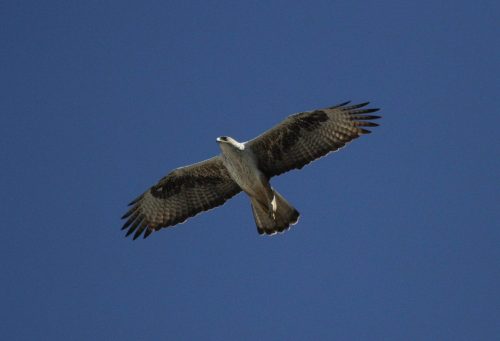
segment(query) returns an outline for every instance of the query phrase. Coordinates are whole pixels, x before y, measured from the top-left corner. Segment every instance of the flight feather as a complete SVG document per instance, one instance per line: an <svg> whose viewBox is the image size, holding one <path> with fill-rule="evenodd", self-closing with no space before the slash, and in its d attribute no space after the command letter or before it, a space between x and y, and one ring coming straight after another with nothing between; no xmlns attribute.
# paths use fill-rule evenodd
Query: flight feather
<svg viewBox="0 0 500 341"><path fill-rule="evenodd" d="M379 125L370 121L381 117L368 114L379 110L364 108L369 102L348 106L349 101L329 108L293 114L279 124L254 139L247 142L246 146L252 150L258 159L258 168L269 177L278 175L293 169L299 169L310 162L342 147L359 136L371 132L365 127L374 127Z"/></svg>
<svg viewBox="0 0 500 341"><path fill-rule="evenodd" d="M222 163L220 156L188 166L176 169L163 178L156 184L130 203L132 207L122 218L128 218L122 229L128 229L127 236L135 232L134 239L138 237L144 232L144 239L152 232L161 228L175 225L199 213L221 205L241 191L240 187L235 183Z"/></svg>

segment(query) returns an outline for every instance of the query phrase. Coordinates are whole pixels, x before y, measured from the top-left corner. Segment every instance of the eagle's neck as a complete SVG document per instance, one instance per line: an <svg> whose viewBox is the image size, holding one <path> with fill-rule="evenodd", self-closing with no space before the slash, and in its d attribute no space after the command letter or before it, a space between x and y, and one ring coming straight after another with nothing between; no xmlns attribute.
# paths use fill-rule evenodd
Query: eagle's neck
<svg viewBox="0 0 500 341"><path fill-rule="evenodd" d="M241 151L245 150L245 146L244 143L241 143L233 139L230 139L232 140L228 143L231 145L235 148Z"/></svg>

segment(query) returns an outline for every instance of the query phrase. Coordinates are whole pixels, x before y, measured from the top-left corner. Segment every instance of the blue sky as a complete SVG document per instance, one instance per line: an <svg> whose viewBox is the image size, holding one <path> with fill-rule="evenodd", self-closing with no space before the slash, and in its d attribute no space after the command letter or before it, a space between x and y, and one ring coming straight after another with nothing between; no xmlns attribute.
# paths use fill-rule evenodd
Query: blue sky
<svg viewBox="0 0 500 341"><path fill-rule="evenodd" d="M7 1L0 5L1 126L0 133L2 242L0 267L1 335L6 339L97 340L120 339L224 340L333 340L494 340L500 332L499 136L498 83L499 67L498 20L500 5L495 1L184 1ZM257 235L248 199L240 194L222 207L196 217L186 223L134 242L123 237L120 218L128 202L171 170L218 154L215 137L226 134L242 141L254 137L293 113L331 105L345 100L366 101L381 109L382 125L344 149L303 169L273 179L272 183L302 214L299 224L285 234L269 238Z"/></svg>

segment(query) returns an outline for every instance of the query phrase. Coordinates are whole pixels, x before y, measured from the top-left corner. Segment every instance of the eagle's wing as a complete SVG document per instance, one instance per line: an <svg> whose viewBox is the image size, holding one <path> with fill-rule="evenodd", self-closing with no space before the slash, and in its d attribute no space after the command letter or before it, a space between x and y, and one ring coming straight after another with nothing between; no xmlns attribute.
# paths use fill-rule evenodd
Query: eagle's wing
<svg viewBox="0 0 500 341"><path fill-rule="evenodd" d="M379 119L381 116L365 115L380 109L368 109L364 108L368 103L346 106L351 102L347 102L338 105L323 109L295 114L290 116L281 123L252 140L248 141L245 145L252 150L257 157L259 169L269 177L275 176L293 169L299 169L314 160L342 147L347 143L363 134L371 133L365 127L373 127L379 125L368 120Z"/></svg>
<svg viewBox="0 0 500 341"><path fill-rule="evenodd" d="M220 157L220 155L204 161L176 169L163 178L155 185L130 203L132 207L121 219L128 218L122 229L128 229L127 236L135 231L134 240L144 232L144 239L155 230L180 223L199 213L221 205L230 198L241 191L240 187L232 180Z"/></svg>

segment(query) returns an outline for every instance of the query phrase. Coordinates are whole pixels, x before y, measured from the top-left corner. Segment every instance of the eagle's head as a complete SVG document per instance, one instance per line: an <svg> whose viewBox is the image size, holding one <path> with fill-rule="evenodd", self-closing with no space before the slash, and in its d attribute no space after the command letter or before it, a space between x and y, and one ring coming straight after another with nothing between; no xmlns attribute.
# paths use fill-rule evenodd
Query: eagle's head
<svg viewBox="0 0 500 341"><path fill-rule="evenodd" d="M245 148L244 144L239 142L232 138L227 136L221 136L216 139L221 149L226 148L234 148L240 150L244 150Z"/></svg>

